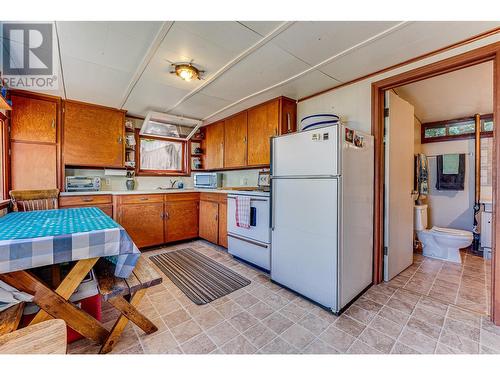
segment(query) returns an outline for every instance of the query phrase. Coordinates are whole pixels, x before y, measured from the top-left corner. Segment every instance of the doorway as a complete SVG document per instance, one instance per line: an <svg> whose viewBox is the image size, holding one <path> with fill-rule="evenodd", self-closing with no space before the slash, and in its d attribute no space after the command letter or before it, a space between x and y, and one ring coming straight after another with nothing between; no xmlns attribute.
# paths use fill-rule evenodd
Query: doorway
<svg viewBox="0 0 500 375"><path fill-rule="evenodd" d="M384 249L385 227L384 212L386 208L384 187L388 177L385 170L384 127L384 107L386 92L401 86L465 68L488 61L492 61L494 66L493 72L493 84L494 90L493 113L494 119L498 119L500 114L499 98L500 76L498 70L500 59L500 43L497 43L419 68L376 82L372 84L372 129L375 139L375 202L374 255L374 284L383 281L384 271ZM493 238L491 268L491 317L495 324L500 325L500 275L495 273L495 269L500 269L500 257L496 256L495 245L495 235L500 232L496 220L499 207L493 203L492 208L492 234ZM493 159L492 192L493 202L497 201L498 195L497 184L500 177L495 170L495 165L499 165L498 146L500 141L495 130L493 130Z"/></svg>

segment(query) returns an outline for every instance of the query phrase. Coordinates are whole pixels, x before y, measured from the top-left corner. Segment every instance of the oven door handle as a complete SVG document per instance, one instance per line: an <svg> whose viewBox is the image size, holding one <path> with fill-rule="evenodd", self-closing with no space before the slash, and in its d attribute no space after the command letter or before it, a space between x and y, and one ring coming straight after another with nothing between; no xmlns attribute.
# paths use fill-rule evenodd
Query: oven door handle
<svg viewBox="0 0 500 375"><path fill-rule="evenodd" d="M268 245L263 244L249 239L234 235L230 233L228 233L227 236L230 237L246 242L263 248L268 248Z"/></svg>
<svg viewBox="0 0 500 375"><path fill-rule="evenodd" d="M262 202L267 202L267 200L265 199L257 199L251 198L250 201L253 202L257 201ZM234 199L235 201L236 197L234 196L229 196L226 198L230 199Z"/></svg>

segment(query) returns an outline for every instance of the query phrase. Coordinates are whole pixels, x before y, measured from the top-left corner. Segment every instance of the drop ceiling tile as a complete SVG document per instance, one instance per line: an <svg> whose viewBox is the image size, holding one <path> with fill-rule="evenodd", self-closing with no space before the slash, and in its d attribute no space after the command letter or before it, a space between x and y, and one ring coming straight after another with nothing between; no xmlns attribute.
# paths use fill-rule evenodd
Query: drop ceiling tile
<svg viewBox="0 0 500 375"><path fill-rule="evenodd" d="M158 22L123 22L57 22L61 51L65 55L96 64L128 72L134 72L146 53L162 23Z"/></svg>
<svg viewBox="0 0 500 375"><path fill-rule="evenodd" d="M173 110L168 113L170 113L187 117L193 118L202 119L211 114L231 104L231 102L217 97L209 96L199 93L197 93L190 98L185 101L180 105Z"/></svg>
<svg viewBox="0 0 500 375"><path fill-rule="evenodd" d="M62 55L65 85L67 98L82 101L114 107L119 107L122 96L130 82L130 74L125 72L100 65L94 64L67 56Z"/></svg>
<svg viewBox="0 0 500 375"><path fill-rule="evenodd" d="M375 21L371 22L359 21L301 21L294 24L286 30L273 39L272 43L277 45L295 56L312 65L318 64L330 57L343 51L384 31L397 24L397 22L389 22Z"/></svg>
<svg viewBox="0 0 500 375"><path fill-rule="evenodd" d="M267 88L284 80L309 68L307 64L294 57L283 50L271 44L266 44L251 54L227 71L220 77L206 87L202 89L202 93L233 101L238 100Z"/></svg>
<svg viewBox="0 0 500 375"><path fill-rule="evenodd" d="M265 36L272 32L275 29L281 25L281 24L286 21L241 21L240 23L251 29L262 36Z"/></svg>
<svg viewBox="0 0 500 375"><path fill-rule="evenodd" d="M172 106L183 97L188 94L189 90L184 90L163 84L157 80L149 80L141 79L134 88L128 98L123 108L136 115L145 115L150 110L163 112Z"/></svg>
<svg viewBox="0 0 500 375"><path fill-rule="evenodd" d="M258 41L261 37L237 22L231 21L194 21L189 22L176 22L175 26L200 38L213 45L218 47L227 53L230 52L230 55L234 55L234 53L239 53Z"/></svg>
<svg viewBox="0 0 500 375"><path fill-rule="evenodd" d="M187 91L195 90L204 80L196 80L187 82L170 73L171 69L171 62L188 62L192 60L194 65L205 71L201 77L206 81L216 72L230 61L259 40L259 36L236 22L175 22L147 67L140 80L151 82L157 81L165 85L178 88Z"/></svg>
<svg viewBox="0 0 500 375"><path fill-rule="evenodd" d="M314 70L286 84L269 91L273 92L275 97L283 95L295 99L299 99L313 94L339 85L343 82L336 80L317 70Z"/></svg>
<svg viewBox="0 0 500 375"><path fill-rule="evenodd" d="M412 22L404 27L347 54L336 59L331 63L320 68L325 73L342 81L348 81L418 56L457 42L499 26L500 22Z"/></svg>

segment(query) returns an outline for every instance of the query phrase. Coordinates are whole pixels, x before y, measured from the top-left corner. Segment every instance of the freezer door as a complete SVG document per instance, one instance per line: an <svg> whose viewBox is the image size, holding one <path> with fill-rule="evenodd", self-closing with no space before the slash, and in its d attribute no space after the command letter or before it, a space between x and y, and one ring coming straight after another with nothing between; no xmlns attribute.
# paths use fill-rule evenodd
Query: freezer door
<svg viewBox="0 0 500 375"><path fill-rule="evenodd" d="M272 173L273 177L286 176L334 176L340 174L338 170L338 159L339 155L338 138L338 126L330 126L322 128L273 138L272 151Z"/></svg>
<svg viewBox="0 0 500 375"><path fill-rule="evenodd" d="M274 179L272 189L273 196L271 266L271 279L337 312L337 260L338 238L338 179Z"/></svg>

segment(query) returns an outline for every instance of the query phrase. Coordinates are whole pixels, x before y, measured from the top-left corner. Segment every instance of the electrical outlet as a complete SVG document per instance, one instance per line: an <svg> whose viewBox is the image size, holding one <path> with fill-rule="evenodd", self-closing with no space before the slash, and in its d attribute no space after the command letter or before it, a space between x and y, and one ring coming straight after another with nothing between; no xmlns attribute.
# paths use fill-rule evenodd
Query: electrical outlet
<svg viewBox="0 0 500 375"><path fill-rule="evenodd" d="M111 182L110 178L105 178L104 180L105 184L109 186L110 184L111 186Z"/></svg>

